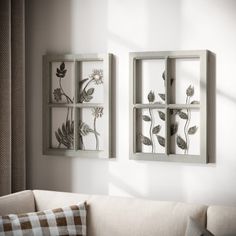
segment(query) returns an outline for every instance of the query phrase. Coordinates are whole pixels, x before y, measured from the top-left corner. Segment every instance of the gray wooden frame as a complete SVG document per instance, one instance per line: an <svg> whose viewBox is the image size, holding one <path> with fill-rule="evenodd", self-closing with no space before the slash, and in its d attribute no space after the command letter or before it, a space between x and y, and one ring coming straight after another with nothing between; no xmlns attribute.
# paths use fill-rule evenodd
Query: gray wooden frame
<svg viewBox="0 0 236 236"><path fill-rule="evenodd" d="M207 93L208 57L209 51L205 50L196 50L194 51L173 51L151 52L134 52L130 53L130 122L130 159L139 160L167 161L172 162L208 163L208 146L207 142L208 138L207 115ZM169 125L169 110L175 108L173 109L183 108L200 109L200 155L171 154L169 146L170 144ZM170 59L187 59L189 58L198 58L200 61L200 104L192 104L188 105L184 104L170 104L169 95L170 90L170 86L169 63ZM136 108L159 108L165 109L166 118L165 121L166 129L165 150L165 154L147 153L140 153L136 152ZM139 89L136 83L136 65L138 60L145 60L156 59L165 59L165 77L167 78L165 81L165 93L166 95L165 104L140 104L136 103L136 94Z"/></svg>
<svg viewBox="0 0 236 236"><path fill-rule="evenodd" d="M110 158L112 154L111 135L111 72L112 54L79 54L75 55L70 54L66 55L43 55L43 89L42 93L43 99L43 141L43 155L54 155L73 156L87 158ZM104 91L104 103L78 103L74 98L74 103L72 104L50 103L51 81L51 62L63 62L73 62L75 63L89 61L103 61L103 69ZM104 136L104 149L99 151L95 150L82 150L78 149L78 144L77 140L78 132L78 128L79 127L75 126L74 139L75 150L51 148L51 124L50 111L52 107L60 107L65 108L67 107L80 108L103 107L104 109L103 120L105 129ZM79 66L75 66L74 75L75 75L74 88L74 94L77 99L78 84L76 81L78 80ZM74 124L77 124L78 111L79 110L75 109L74 116Z"/></svg>

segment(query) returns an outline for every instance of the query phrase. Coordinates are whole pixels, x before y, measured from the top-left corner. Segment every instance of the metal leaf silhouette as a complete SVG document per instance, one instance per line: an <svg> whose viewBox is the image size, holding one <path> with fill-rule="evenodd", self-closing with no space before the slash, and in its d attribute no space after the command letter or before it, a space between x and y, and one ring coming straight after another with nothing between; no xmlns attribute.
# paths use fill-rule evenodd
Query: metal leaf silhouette
<svg viewBox="0 0 236 236"><path fill-rule="evenodd" d="M165 70L162 74L162 77L164 81L165 79Z"/></svg>
<svg viewBox="0 0 236 236"><path fill-rule="evenodd" d="M79 83L79 86L82 87L82 85L90 78L84 78L86 79L82 79Z"/></svg>
<svg viewBox="0 0 236 236"><path fill-rule="evenodd" d="M90 102L93 98L94 97L88 94L87 93L84 89L80 95L80 103L85 102L83 101L88 102ZM91 91L90 92L91 94Z"/></svg>
<svg viewBox="0 0 236 236"><path fill-rule="evenodd" d="M160 93L158 94L163 101L165 101L165 94Z"/></svg>
<svg viewBox="0 0 236 236"><path fill-rule="evenodd" d="M165 138L159 135L156 135L158 142L161 146L165 147Z"/></svg>
<svg viewBox="0 0 236 236"><path fill-rule="evenodd" d="M61 128L58 128L56 132L55 131L55 136L59 144L60 147L61 143L63 145L67 148L69 149L69 148L73 147L74 139L74 121L71 121L69 120L65 123L67 124L63 123Z"/></svg>
<svg viewBox="0 0 236 236"><path fill-rule="evenodd" d="M200 102L198 101L192 101L191 104L200 104Z"/></svg>
<svg viewBox="0 0 236 236"><path fill-rule="evenodd" d="M94 92L94 88L91 88L87 90L87 95L92 95Z"/></svg>
<svg viewBox="0 0 236 236"><path fill-rule="evenodd" d="M172 136L177 133L178 129L178 123L173 123L172 125L171 123L170 130L171 136Z"/></svg>
<svg viewBox="0 0 236 236"><path fill-rule="evenodd" d="M63 134L60 128L59 127L57 131L59 135L59 136L63 137Z"/></svg>
<svg viewBox="0 0 236 236"><path fill-rule="evenodd" d="M65 68L65 63L63 61L60 65L60 69L62 72Z"/></svg>
<svg viewBox="0 0 236 236"><path fill-rule="evenodd" d="M158 125L154 127L153 126L152 133L154 134L158 134L160 131L161 127L162 126Z"/></svg>
<svg viewBox="0 0 236 236"><path fill-rule="evenodd" d="M64 72L60 73L56 73L57 77L62 78L64 78L66 73L66 69Z"/></svg>
<svg viewBox="0 0 236 236"><path fill-rule="evenodd" d="M191 97L192 96L194 95L194 87L190 85L187 89L186 91L186 95Z"/></svg>
<svg viewBox="0 0 236 236"><path fill-rule="evenodd" d="M183 119L187 120L188 119L188 115L185 113L181 111L178 113L178 114L181 119Z"/></svg>
<svg viewBox="0 0 236 236"><path fill-rule="evenodd" d="M61 138L57 132L56 130L55 135L58 142L59 143L61 143Z"/></svg>
<svg viewBox="0 0 236 236"><path fill-rule="evenodd" d="M151 146L152 145L152 141L147 137L142 135L140 135L141 141L144 145Z"/></svg>
<svg viewBox="0 0 236 236"><path fill-rule="evenodd" d="M82 103L86 100L85 99L86 95L87 95L85 91L83 90L79 96L79 102Z"/></svg>
<svg viewBox="0 0 236 236"><path fill-rule="evenodd" d="M145 115L144 116L143 114L142 119L147 122L151 121L151 118L149 116Z"/></svg>
<svg viewBox="0 0 236 236"><path fill-rule="evenodd" d="M72 134L74 133L74 121L71 122L70 120L67 120L66 125L66 129L67 133Z"/></svg>
<svg viewBox="0 0 236 236"><path fill-rule="evenodd" d="M90 102L92 100L93 96L86 96L84 100L86 102Z"/></svg>
<svg viewBox="0 0 236 236"><path fill-rule="evenodd" d="M188 131L188 134L191 135L195 134L197 131L198 127L196 126L192 126L194 127L190 127Z"/></svg>
<svg viewBox="0 0 236 236"><path fill-rule="evenodd" d="M94 133L94 130L89 127L89 125L88 125L84 122L80 121L79 124L79 133L83 136L85 136L89 134L90 133ZM97 132L96 133L97 135L101 135Z"/></svg>
<svg viewBox="0 0 236 236"><path fill-rule="evenodd" d="M183 138L181 138L178 134L176 139L177 145L179 148L184 150L187 149L187 145Z"/></svg>
<svg viewBox="0 0 236 236"><path fill-rule="evenodd" d="M155 98L155 95L153 91L150 91L148 95L148 101L150 102L154 102Z"/></svg>
<svg viewBox="0 0 236 236"><path fill-rule="evenodd" d="M165 113L161 111L158 111L159 116L161 120L165 121Z"/></svg>
<svg viewBox="0 0 236 236"><path fill-rule="evenodd" d="M170 112L171 115L175 115L179 113L181 110L182 109L171 109Z"/></svg>
<svg viewBox="0 0 236 236"><path fill-rule="evenodd" d="M165 70L162 74L162 77L165 82ZM173 84L174 80L172 77L171 80L170 79L171 82L171 86Z"/></svg>
<svg viewBox="0 0 236 236"><path fill-rule="evenodd" d="M63 122L62 127L63 136L64 134L66 136L67 135L66 126Z"/></svg>
<svg viewBox="0 0 236 236"><path fill-rule="evenodd" d="M65 64L66 63L62 62L59 67L59 69L58 67L56 71L58 71L56 73L57 77L62 78L64 78L67 71L65 68Z"/></svg>

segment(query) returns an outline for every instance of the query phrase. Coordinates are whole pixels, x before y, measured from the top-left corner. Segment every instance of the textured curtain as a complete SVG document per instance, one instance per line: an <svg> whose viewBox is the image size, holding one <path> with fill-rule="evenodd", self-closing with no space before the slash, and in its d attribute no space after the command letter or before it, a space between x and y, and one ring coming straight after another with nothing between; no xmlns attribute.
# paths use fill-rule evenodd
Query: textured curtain
<svg viewBox="0 0 236 236"><path fill-rule="evenodd" d="M24 0L0 0L0 195L3 195L18 191L25 189L25 137L25 57L25 47L24 43L25 39L25 5Z"/></svg>

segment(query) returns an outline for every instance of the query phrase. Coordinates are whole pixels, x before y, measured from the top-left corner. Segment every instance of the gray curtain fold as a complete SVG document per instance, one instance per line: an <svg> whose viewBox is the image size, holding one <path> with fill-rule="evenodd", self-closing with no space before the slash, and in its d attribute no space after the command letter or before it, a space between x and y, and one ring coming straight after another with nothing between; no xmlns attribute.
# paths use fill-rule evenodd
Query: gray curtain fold
<svg viewBox="0 0 236 236"><path fill-rule="evenodd" d="M18 191L25 189L26 177L25 141L25 0L0 0L0 195L3 195Z"/></svg>

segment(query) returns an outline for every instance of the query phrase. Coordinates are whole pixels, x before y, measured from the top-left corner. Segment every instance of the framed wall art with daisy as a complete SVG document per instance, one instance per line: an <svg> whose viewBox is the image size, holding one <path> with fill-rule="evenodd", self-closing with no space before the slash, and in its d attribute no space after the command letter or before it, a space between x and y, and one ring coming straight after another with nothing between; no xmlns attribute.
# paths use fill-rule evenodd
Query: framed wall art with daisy
<svg viewBox="0 0 236 236"><path fill-rule="evenodd" d="M78 55L47 55L43 56L43 155L56 155L86 157L111 158L111 77L111 66L112 54L80 54Z"/></svg>

